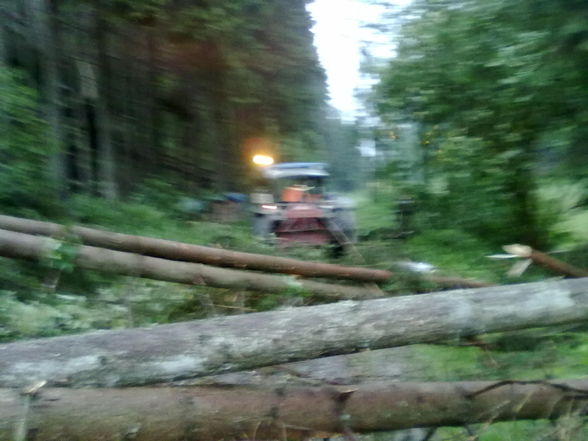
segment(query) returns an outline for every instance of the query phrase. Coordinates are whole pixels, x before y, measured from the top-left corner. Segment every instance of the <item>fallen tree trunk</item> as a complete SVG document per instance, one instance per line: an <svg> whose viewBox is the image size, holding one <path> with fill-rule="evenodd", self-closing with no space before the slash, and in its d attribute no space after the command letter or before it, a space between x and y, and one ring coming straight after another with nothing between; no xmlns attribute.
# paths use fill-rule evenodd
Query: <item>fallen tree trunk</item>
<svg viewBox="0 0 588 441"><path fill-rule="evenodd" d="M218 266L224 266L313 277L328 277L341 278L369 282L384 282L394 275L388 271L373 269L353 267L316 262L308 262L287 258L226 250L154 238L116 233L95 229L75 226L68 228L58 224L0 215L0 228L23 233L58 237L62 236L73 235L79 238L84 244L103 248L140 254L174 260L202 263Z"/></svg>
<svg viewBox="0 0 588 441"><path fill-rule="evenodd" d="M327 277L377 283L386 281L395 276L391 271L346 266L317 262L310 262L280 257L233 251L141 236L129 235L77 226L67 227L58 224L0 215L0 228L21 233L60 237L75 236L87 245L167 259L221 266L314 277ZM484 282L460 278L451 278L429 275L422 277L443 287L464 287L477 288L491 285Z"/></svg>
<svg viewBox="0 0 588 441"><path fill-rule="evenodd" d="M581 278L582 277L588 277L588 270L576 267L536 250L529 246L517 244L507 245L503 247L505 251L515 256L523 258L530 259L535 263L559 274L571 277Z"/></svg>
<svg viewBox="0 0 588 441"><path fill-rule="evenodd" d="M433 374L428 366L429 359L418 350L411 346L406 346L365 351L349 354L332 356L259 368L252 370L241 371L177 381L172 384L179 386L265 387L283 386L342 385L403 381L424 381L433 380Z"/></svg>
<svg viewBox="0 0 588 441"><path fill-rule="evenodd" d="M256 389L198 388L62 389L42 389L34 396L22 396L14 389L0 389L0 439L13 439L15 428L26 436L30 434L36 441L105 440L132 439L138 441L177 441L189 439L212 441L226 439L285 440L339 433L351 434L419 427L451 426L519 419L550 419L566 415L585 415L588 403L588 379L553 383L519 382L396 383L339 388L331 387Z"/></svg>
<svg viewBox="0 0 588 441"><path fill-rule="evenodd" d="M279 276L214 267L206 265L168 260L87 246L80 246L72 263L81 268L109 273L196 285L202 285L223 288L275 293L296 290L310 293L317 297L331 299L353 299L381 297L384 293L380 289L322 283L288 276ZM0 256L40 261L47 258L49 247L48 238L9 231L0 230Z"/></svg>
<svg viewBox="0 0 588 441"><path fill-rule="evenodd" d="M96 332L83 335L48 338L0 345L0 386L16 387L25 385L34 380L46 380L51 384L66 384L76 386L118 386L139 385L249 369L364 350L440 341L485 333L584 321L588 319L588 279L573 279L437 293L356 302L348 301L331 304L233 316L143 328Z"/></svg>

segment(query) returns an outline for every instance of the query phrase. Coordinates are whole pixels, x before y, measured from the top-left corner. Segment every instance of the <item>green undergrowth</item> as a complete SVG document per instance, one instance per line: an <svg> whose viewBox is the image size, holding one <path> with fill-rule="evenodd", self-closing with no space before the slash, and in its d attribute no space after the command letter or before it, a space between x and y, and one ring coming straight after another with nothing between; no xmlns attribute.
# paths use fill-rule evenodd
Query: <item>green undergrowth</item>
<svg viewBox="0 0 588 441"><path fill-rule="evenodd" d="M315 304L316 300L298 289L293 278L292 289L273 294L247 292L177 284L77 270L70 264L77 247L75 243L57 244L42 264L0 259L0 341L7 342L22 339L86 332L97 329L117 329L269 310L277 308ZM453 229L421 231L398 237L392 204L383 199L372 205L369 199L359 199L360 241L344 256L335 260L324 248L310 247L277 248L254 238L246 219L231 224L219 224L203 219L186 218L173 211L167 211L140 203L112 203L83 197L72 202L69 217L48 219L68 225L80 224L123 233L149 236L240 251L286 256L311 261L321 261L392 270L397 276L381 287L391 294L408 294L438 290L437 286L402 268L399 262L425 262L437 268L435 274L476 279L499 284L541 280L555 276L533 265L519 277L513 278L506 275L515 260L489 260L488 255L504 253L500 247L487 240ZM414 351L421 380L440 381L513 379L538 381L586 376L588 361L587 327L560 327L481 336L479 341L455 341L445 345L415 345ZM431 440L530 441L549 439L567 441L584 441L588 436L573 418L556 422L520 422L474 425L468 428L440 428ZM582 267L588 267L588 247L573 246L558 254L558 258Z"/></svg>
<svg viewBox="0 0 588 441"><path fill-rule="evenodd" d="M588 336L584 327L568 327L566 328L544 328L488 335L472 340L465 339L444 345L416 345L415 349L420 356L429 361L426 375L428 380L442 381L497 380L502 379L544 381L560 378L579 378L585 376L588 363Z"/></svg>
<svg viewBox="0 0 588 441"><path fill-rule="evenodd" d="M585 378L588 364L588 337L585 326L537 329L483 336L474 342L465 340L457 341L452 345L415 345L414 350L426 369L423 373L423 380L439 381L497 380L552 382L561 379ZM471 425L466 428L439 428L432 439L436 441L448 440L463 441L469 440L492 441L510 440L515 441L530 440L583 441L588 439L588 429L585 425L585 419L573 415L553 421L520 421L493 423L489 417L488 423Z"/></svg>
<svg viewBox="0 0 588 441"><path fill-rule="evenodd" d="M468 441L472 440L481 441L543 441L547 440L560 441L585 441L588 436L588 430L585 426L585 418L572 415L552 421L541 420L537 421L526 421L522 420L509 422L502 422L471 425L459 428L440 428L431 440L436 441Z"/></svg>

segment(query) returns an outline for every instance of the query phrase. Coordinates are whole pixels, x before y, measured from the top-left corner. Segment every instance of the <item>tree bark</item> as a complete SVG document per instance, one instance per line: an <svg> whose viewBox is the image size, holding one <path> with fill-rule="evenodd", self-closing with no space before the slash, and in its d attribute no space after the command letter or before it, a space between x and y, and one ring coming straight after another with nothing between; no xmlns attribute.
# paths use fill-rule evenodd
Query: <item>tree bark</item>
<svg viewBox="0 0 588 441"><path fill-rule="evenodd" d="M6 36L7 32L4 25L0 25L0 68L5 69L8 65L8 52L6 42ZM0 14L1 18L2 14Z"/></svg>
<svg viewBox="0 0 588 441"><path fill-rule="evenodd" d="M84 244L116 250L131 252L174 260L202 263L218 266L223 266L315 277L330 277L369 282L384 282L394 277L394 273L388 271L315 262L309 262L275 256L271 256L232 251L153 238L115 233L82 227L67 228L58 224L0 215L0 228L28 234L37 234L49 236L63 236L69 234L76 235ZM476 288L488 286L482 282L457 278L444 278L430 275L430 280L443 286L460 286Z"/></svg>
<svg viewBox="0 0 588 441"><path fill-rule="evenodd" d="M81 268L103 272L186 284L275 293L287 291L298 291L302 293L311 293L316 297L330 299L351 299L380 297L385 294L378 289L321 283L287 276L279 276L215 267L193 263L173 261L140 255L86 246L80 246L72 263ZM50 239L0 229L0 256L38 261L48 258Z"/></svg>
<svg viewBox="0 0 588 441"><path fill-rule="evenodd" d="M39 57L41 66L42 88L44 99L45 114L51 128L51 133L54 138L50 140L51 146L51 154L49 164L49 174L57 186L59 195L64 198L67 194L68 186L65 162L65 137L66 128L62 112L63 97L61 91L61 71L63 58L62 54L61 31L57 11L57 3L52 3L47 0L34 0L29 4L34 16L35 25L38 29L36 46L40 53Z"/></svg>
<svg viewBox="0 0 588 441"><path fill-rule="evenodd" d="M331 304L233 316L144 328L96 332L83 335L50 338L0 345L0 386L17 387L26 385L36 380L45 380L52 384L66 384L76 386L119 386L138 385L204 376L224 372L237 371L301 360L382 348L443 341L486 333L585 321L588 317L588 279L572 279L568 280L454 291L358 302L348 301Z"/></svg>
<svg viewBox="0 0 588 441"><path fill-rule="evenodd" d="M108 26L102 15L104 11L97 5L95 12L94 39L97 47L98 81L99 94L96 103L95 111L96 117L96 135L98 147L99 163L98 171L99 183L98 187L101 195L107 199L113 200L118 198L118 190L116 178L115 153L112 137L111 93L111 72L108 48Z"/></svg>
<svg viewBox="0 0 588 441"><path fill-rule="evenodd" d="M174 386L262 387L334 385L346 385L383 382L414 381L431 381L435 380L434 374L427 368L428 357L412 346L406 346L357 352L350 354L338 355L278 365L264 367L256 369L195 378L174 382Z"/></svg>
<svg viewBox="0 0 588 441"><path fill-rule="evenodd" d="M581 278L582 277L588 277L588 271L563 262L537 250L525 245L514 244L512 245L508 245L503 247L505 251L518 257L530 259L535 263L559 274L571 277Z"/></svg>
<svg viewBox="0 0 588 441"><path fill-rule="evenodd" d="M284 388L269 389L185 388L73 389L41 389L33 396L23 396L16 390L0 389L0 439L12 439L16 428L38 441L110 440L131 439L138 441L161 441L237 439L274 440L326 437L334 433L366 433L415 427L457 426L466 424L528 419L552 419L559 416L584 415L588 404L588 379L553 383L531 382L481 382L376 384L367 386Z"/></svg>

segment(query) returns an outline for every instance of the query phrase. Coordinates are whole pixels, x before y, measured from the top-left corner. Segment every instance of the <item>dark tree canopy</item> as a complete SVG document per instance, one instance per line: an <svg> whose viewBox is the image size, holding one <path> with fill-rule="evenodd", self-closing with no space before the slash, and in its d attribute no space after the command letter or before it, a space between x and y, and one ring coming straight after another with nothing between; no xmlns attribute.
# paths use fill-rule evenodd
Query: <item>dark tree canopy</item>
<svg viewBox="0 0 588 441"><path fill-rule="evenodd" d="M400 35L398 55L385 70L377 94L377 102L381 115L390 121L411 121L418 124L423 161L428 179L438 179L446 195L441 204L448 210L445 215L478 234L496 233L509 238L530 243L545 243L546 233L536 210L537 185L545 177L561 175L578 178L586 178L586 159L585 136L588 119L588 83L586 57L588 45L588 3L580 1L527 1L507 2L479 0L452 1L438 0L417 0L411 6Z"/></svg>
<svg viewBox="0 0 588 441"><path fill-rule="evenodd" d="M291 159L325 159L326 141L322 126L325 110L325 76L312 43L311 22L303 0L226 0L222 1L178 0L110 0L102 2L77 1L19 0L1 2L0 56L3 69L20 70L24 87L39 91L42 120L47 121L46 135L55 141L56 149L46 149L50 165L49 171L62 196L72 192L93 194L115 199L130 194L144 183L155 179L187 192L241 190L249 177L249 157L254 149L270 147L276 155ZM15 108L26 104L9 101L8 114L2 122L12 127L6 118L30 125L29 115Z"/></svg>

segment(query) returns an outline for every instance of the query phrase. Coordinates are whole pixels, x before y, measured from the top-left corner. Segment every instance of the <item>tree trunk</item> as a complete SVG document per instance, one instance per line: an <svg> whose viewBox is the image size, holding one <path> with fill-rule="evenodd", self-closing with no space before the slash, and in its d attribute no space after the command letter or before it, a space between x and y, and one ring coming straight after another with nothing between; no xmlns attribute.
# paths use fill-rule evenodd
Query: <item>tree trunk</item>
<svg viewBox="0 0 588 441"><path fill-rule="evenodd" d="M61 91L61 76L62 60L61 35L59 21L57 17L57 3L53 4L46 0L33 0L30 5L34 15L35 25L38 29L36 46L39 50L40 55L41 75L46 117L51 128L51 133L54 138L49 141L52 146L49 167L49 173L57 186L59 194L63 198L67 195L68 185L65 167L65 126L62 114L62 105L63 99Z"/></svg>
<svg viewBox="0 0 588 441"><path fill-rule="evenodd" d="M159 52L159 43L158 36L160 32L163 33L156 24L155 27L145 30L147 47L147 59L148 65L147 82L149 89L148 111L149 129L149 149L148 166L150 170L155 166L155 158L160 149L161 139L161 125L162 121L157 96L159 89L158 82L160 75L160 68L162 61Z"/></svg>
<svg viewBox="0 0 588 441"><path fill-rule="evenodd" d="M348 301L331 304L233 316L144 328L96 332L84 335L50 338L0 345L0 386L22 387L36 380L46 380L50 384L67 384L73 386L121 386L146 384L209 375L222 372L237 371L307 359L374 349L448 340L480 334L585 321L588 317L588 279L572 279L566 280L466 290L356 302Z"/></svg>
<svg viewBox="0 0 588 441"><path fill-rule="evenodd" d="M505 175L506 179L507 191L510 195L512 199L512 220L513 230L517 241L529 244L534 247L541 248L545 243L545 232L541 230L537 217L537 203L535 193L536 183L536 179L533 172L536 163L533 145L535 144L534 136L539 130L539 126L535 130L529 129L518 132L526 134L524 143L511 146L515 150L520 149L521 153L513 158L509 167L509 174Z"/></svg>
<svg viewBox="0 0 588 441"><path fill-rule="evenodd" d="M4 26L0 25L0 68L5 69L8 65L8 52L6 42L7 38L6 40L7 31Z"/></svg>
<svg viewBox="0 0 588 441"><path fill-rule="evenodd" d="M30 434L37 441L112 440L161 441L237 439L278 440L326 437L334 433L344 433L349 440L354 434L417 427L457 426L469 424L528 419L551 419L561 416L584 415L588 401L588 379L553 383L531 382L481 382L378 384L366 386L277 388L273 389L179 388L79 389L41 389L34 395L22 395L18 390L0 389L0 439L13 439L16 426L25 437Z"/></svg>
<svg viewBox="0 0 588 441"><path fill-rule="evenodd" d="M78 147L78 168L86 194L97 194L97 184L99 180L97 171L96 142L93 143L93 134L94 122L99 119L99 115L94 117L94 108L93 104L99 97L97 73L94 65L87 60L88 56L84 52L84 43L89 44L89 39L83 38L76 42L75 48L76 54L76 65L80 95L75 106L76 130L77 138L76 143ZM100 140L100 134L94 135Z"/></svg>
<svg viewBox="0 0 588 441"><path fill-rule="evenodd" d="M215 267L199 264L173 261L134 254L86 246L80 246L72 263L81 268L110 273L194 285L201 285L222 288L248 290L260 292L279 293L293 290L302 293L310 293L319 298L334 299L349 299L382 297L384 293L379 289L320 283L291 277L270 275ZM0 255L6 257L42 261L47 258L50 245L49 239L0 229Z"/></svg>
<svg viewBox="0 0 588 441"><path fill-rule="evenodd" d="M434 373L429 372L427 365L429 358L420 351L412 346L405 346L365 351L349 354L338 355L278 365L264 367L253 370L241 371L189 379L174 382L174 386L261 387L296 386L339 385L407 381L426 381L435 379Z"/></svg>
<svg viewBox="0 0 588 441"><path fill-rule="evenodd" d="M315 262L309 262L275 256L271 256L232 251L153 238L115 233L82 227L66 228L58 224L0 215L0 228L23 233L62 237L72 234L80 239L84 244L116 250L131 252L168 259L255 270L299 275L311 277L329 277L368 282L383 282L393 277L393 273L383 270L353 267ZM488 286L480 282L468 280L431 277L431 281L438 282L444 286L453 286L460 285L474 288Z"/></svg>
<svg viewBox="0 0 588 441"><path fill-rule="evenodd" d="M105 198L113 200L118 197L118 191L116 179L115 162L115 155L112 137L112 119L110 102L111 90L111 80L110 63L108 51L108 45L107 24L102 16L103 11L98 8L95 11L95 24L94 35L98 53L98 85L99 93L96 103L96 133L98 149L98 175L99 181L98 186L100 194Z"/></svg>

